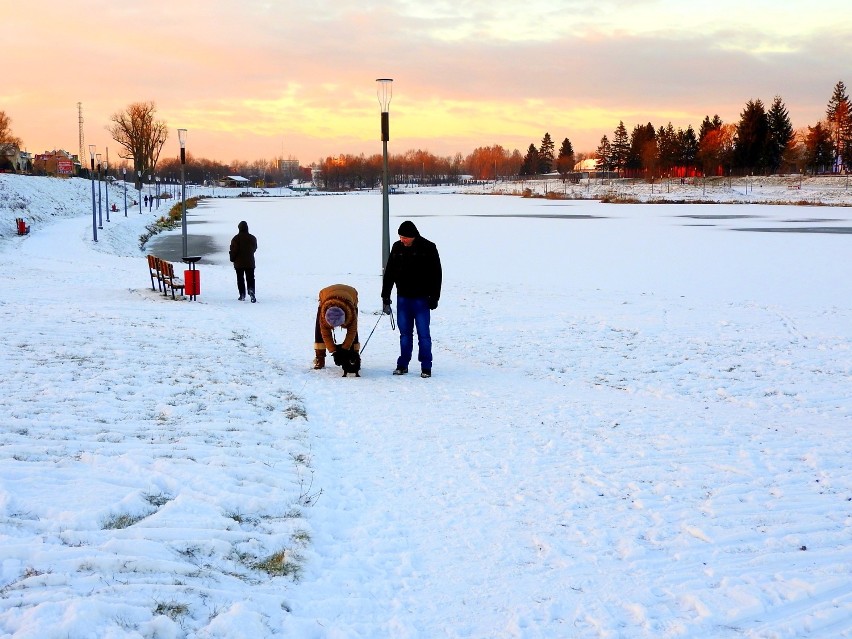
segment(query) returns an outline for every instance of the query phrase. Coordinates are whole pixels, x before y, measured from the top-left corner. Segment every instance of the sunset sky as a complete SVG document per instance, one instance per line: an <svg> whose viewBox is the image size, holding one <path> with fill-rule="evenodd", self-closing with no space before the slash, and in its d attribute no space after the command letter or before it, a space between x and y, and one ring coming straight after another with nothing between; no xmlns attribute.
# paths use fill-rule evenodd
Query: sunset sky
<svg viewBox="0 0 852 639"><path fill-rule="evenodd" d="M736 122L747 100L760 98L767 106L780 94L797 129L820 121L838 79L852 87L852 13L848 0L720 0L704 3L662 0L357 0L130 0L125 2L47 0L35 2L4 2L0 13L5 49L0 67L0 107L11 119L12 130L34 154L57 148L79 151L77 102L82 102L85 140L116 161L120 149L105 130L111 116L133 102L153 101L170 134L161 157L178 155L177 128L188 128L188 153L220 161L295 158L304 166L331 155L381 153L380 120L375 78L394 78L390 117L390 154L420 148L445 157L495 144L523 152L549 132L557 146L568 136L577 152L589 152L622 121L630 132L636 123L698 128L704 116L717 114L726 122Z"/></svg>

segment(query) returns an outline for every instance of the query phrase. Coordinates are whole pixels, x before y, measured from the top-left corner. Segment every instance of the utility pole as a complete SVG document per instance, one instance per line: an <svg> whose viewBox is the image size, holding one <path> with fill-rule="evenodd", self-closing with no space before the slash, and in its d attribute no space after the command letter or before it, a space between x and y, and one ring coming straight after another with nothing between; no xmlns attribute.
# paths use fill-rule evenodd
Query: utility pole
<svg viewBox="0 0 852 639"><path fill-rule="evenodd" d="M84 151L85 147L84 142L84 136L82 108L82 102L77 102L78 114L79 140L79 160L82 168L84 161Z"/></svg>

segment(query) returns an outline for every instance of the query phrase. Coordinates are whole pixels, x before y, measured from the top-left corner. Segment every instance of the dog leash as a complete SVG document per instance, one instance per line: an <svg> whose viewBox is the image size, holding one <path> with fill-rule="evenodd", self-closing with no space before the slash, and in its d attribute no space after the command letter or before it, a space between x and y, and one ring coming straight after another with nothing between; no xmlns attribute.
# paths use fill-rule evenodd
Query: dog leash
<svg viewBox="0 0 852 639"><path fill-rule="evenodd" d="M372 336L382 318L385 313L381 313L381 314L370 334L367 339L361 347L360 349L360 353L363 353L366 348L367 344ZM389 313L391 325L392 330L395 330L395 324L393 316L392 309L390 313Z"/></svg>

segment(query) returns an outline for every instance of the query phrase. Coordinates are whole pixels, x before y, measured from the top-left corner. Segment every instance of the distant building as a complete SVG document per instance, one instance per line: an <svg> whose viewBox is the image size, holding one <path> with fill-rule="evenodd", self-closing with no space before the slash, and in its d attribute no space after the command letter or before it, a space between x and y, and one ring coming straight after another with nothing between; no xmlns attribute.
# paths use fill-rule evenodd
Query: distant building
<svg viewBox="0 0 852 639"><path fill-rule="evenodd" d="M63 150L55 150L35 155L32 164L32 171L38 174L56 176L69 177L75 174L79 165L79 161L77 156Z"/></svg>
<svg viewBox="0 0 852 639"><path fill-rule="evenodd" d="M250 180L241 176L226 176L218 180L218 186L226 188L242 188L250 186Z"/></svg>
<svg viewBox="0 0 852 639"><path fill-rule="evenodd" d="M32 155L26 151L22 151L15 146L10 144L0 145L0 172L6 172L10 171L19 173L23 173L32 170Z"/></svg>
<svg viewBox="0 0 852 639"><path fill-rule="evenodd" d="M597 170L597 159L593 158L588 158L576 163L573 170L576 172L592 172Z"/></svg>

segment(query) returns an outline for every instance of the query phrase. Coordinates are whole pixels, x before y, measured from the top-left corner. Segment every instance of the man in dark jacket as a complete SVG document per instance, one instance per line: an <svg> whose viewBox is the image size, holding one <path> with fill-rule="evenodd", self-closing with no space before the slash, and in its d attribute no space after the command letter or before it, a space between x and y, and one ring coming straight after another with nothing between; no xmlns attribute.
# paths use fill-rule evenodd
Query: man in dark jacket
<svg viewBox="0 0 852 639"><path fill-rule="evenodd" d="M393 244L384 272L382 292L383 312L387 314L391 312L390 293L395 284L397 289L397 321L400 331L400 353L394 375L406 375L413 352L413 332L416 325L418 340L418 357L421 367L421 378L431 377L432 361L430 326L430 311L437 308L441 290L442 272L439 255L436 245L420 235L415 225L409 221L404 221L397 230L401 239Z"/></svg>
<svg viewBox="0 0 852 639"><path fill-rule="evenodd" d="M254 235L249 233L247 222L241 221L238 225L238 234L233 237L230 244L229 254L230 260L234 265L236 272L239 295L239 301L246 301L246 286L252 303L256 303L255 290L255 259L254 254L257 249L257 241Z"/></svg>

